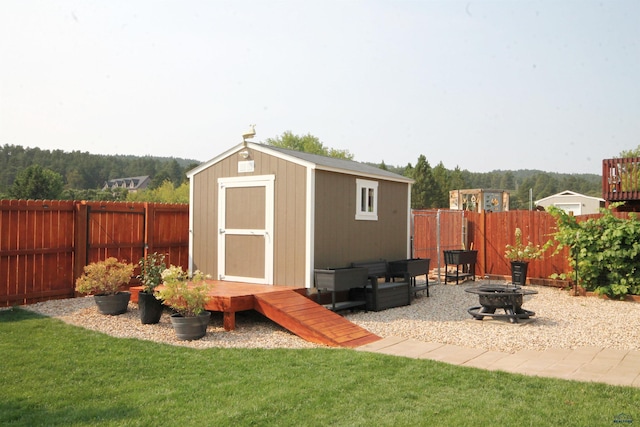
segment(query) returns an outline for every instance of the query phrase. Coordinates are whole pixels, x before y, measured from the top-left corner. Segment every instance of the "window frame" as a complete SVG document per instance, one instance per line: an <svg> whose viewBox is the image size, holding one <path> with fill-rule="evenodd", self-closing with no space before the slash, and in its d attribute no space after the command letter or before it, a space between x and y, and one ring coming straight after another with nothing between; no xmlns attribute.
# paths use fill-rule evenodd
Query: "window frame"
<svg viewBox="0 0 640 427"><path fill-rule="evenodd" d="M378 213L379 185L378 181L360 179L356 179L356 207L355 220L361 220L378 221ZM367 197L366 206L363 206L363 189Z"/></svg>

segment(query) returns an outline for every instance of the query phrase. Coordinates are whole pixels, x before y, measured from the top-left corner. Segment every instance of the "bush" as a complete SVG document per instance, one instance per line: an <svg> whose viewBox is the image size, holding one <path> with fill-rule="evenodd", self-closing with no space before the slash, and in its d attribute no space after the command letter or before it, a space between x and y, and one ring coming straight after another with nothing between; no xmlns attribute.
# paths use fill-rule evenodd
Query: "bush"
<svg viewBox="0 0 640 427"><path fill-rule="evenodd" d="M148 254L147 257L141 258L139 262L140 270L138 277L143 286L143 292L152 293L155 289L162 281L162 273L166 268L165 259L165 255L154 252L155 253Z"/></svg>
<svg viewBox="0 0 640 427"><path fill-rule="evenodd" d="M614 298L622 299L629 294L640 295L640 224L635 213L629 213L627 219L619 218L613 215L611 208L601 210L602 216L598 218L593 218L580 222L574 217L561 210L554 208L550 208L549 212L556 218L558 230L553 237L559 244L556 251L566 246L571 248L569 258L573 269L578 272L578 284L587 290ZM614 204L612 208L618 206Z"/></svg>
<svg viewBox="0 0 640 427"><path fill-rule="evenodd" d="M121 286L128 284L132 277L134 270L134 265L129 263L119 262L115 257L109 257L106 260L92 263L84 267L84 272L83 276L79 277L76 282L76 291L82 293L98 295L111 295L119 292Z"/></svg>
<svg viewBox="0 0 640 427"><path fill-rule="evenodd" d="M163 271L162 276L163 286L155 291L156 298L163 300L163 303L171 308L184 317L193 317L198 315L205 310L204 308L209 299L208 293L210 289L210 285L205 281L205 277L201 272L196 271L190 281L187 273L182 270L182 267L172 265Z"/></svg>

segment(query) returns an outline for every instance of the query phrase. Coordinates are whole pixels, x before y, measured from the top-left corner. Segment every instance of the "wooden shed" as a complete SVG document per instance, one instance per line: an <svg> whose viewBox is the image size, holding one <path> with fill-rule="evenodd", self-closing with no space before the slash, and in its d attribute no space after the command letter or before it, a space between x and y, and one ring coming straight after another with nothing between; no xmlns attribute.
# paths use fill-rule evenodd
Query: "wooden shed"
<svg viewBox="0 0 640 427"><path fill-rule="evenodd" d="M221 280L280 285L313 287L313 268L344 267L354 262L384 259L391 260L408 258L410 254L410 227L411 179L362 163L299 152L256 143L243 142L187 173L190 180L190 219L189 266L191 271L199 270Z"/></svg>
<svg viewBox="0 0 640 427"><path fill-rule="evenodd" d="M477 212L501 212L509 210L509 192L504 190L492 189L464 189L460 190L452 190L449 192L450 206L450 210L463 210Z"/></svg>

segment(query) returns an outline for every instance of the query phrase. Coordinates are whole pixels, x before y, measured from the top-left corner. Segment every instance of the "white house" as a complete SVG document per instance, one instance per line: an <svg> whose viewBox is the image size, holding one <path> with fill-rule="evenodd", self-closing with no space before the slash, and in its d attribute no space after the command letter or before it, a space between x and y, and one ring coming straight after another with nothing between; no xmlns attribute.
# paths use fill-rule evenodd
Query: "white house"
<svg viewBox="0 0 640 427"><path fill-rule="evenodd" d="M546 208L550 206L554 206L574 215L582 215L599 213L599 209L605 207L605 200L598 197L587 196L579 193L567 190L535 201L536 206L540 206Z"/></svg>

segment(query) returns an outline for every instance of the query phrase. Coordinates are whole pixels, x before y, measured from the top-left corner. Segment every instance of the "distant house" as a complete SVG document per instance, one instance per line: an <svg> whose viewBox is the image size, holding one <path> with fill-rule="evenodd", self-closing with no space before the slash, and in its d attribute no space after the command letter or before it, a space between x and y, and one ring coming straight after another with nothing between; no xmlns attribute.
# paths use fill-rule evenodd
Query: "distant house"
<svg viewBox="0 0 640 427"><path fill-rule="evenodd" d="M106 181L103 187L103 190L126 189L130 192L134 193L140 190L143 190L147 188L151 182L150 176L139 176L137 177L119 178Z"/></svg>
<svg viewBox="0 0 640 427"><path fill-rule="evenodd" d="M550 206L554 206L567 212L574 215L582 215L599 213L599 209L605 207L605 201L603 198L588 196L567 190L536 201L535 202L536 206L540 206L547 208Z"/></svg>

